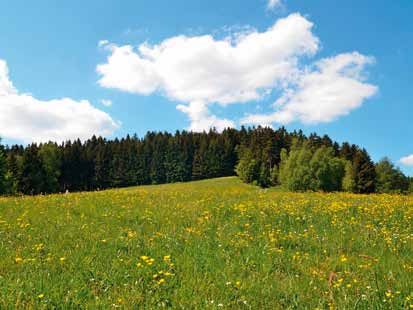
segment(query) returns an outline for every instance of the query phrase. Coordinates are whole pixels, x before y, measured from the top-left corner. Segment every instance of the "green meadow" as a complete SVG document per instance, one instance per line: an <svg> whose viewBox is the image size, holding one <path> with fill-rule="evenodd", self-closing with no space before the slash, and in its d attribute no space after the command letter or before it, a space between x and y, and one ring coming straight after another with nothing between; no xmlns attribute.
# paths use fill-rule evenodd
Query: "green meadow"
<svg viewBox="0 0 413 310"><path fill-rule="evenodd" d="M276 189L264 190L242 183L236 178L223 178L189 183L137 187L96 192L0 198L0 309L89 309L94 308L147 309L165 307L181 309L413 309L413 197L398 195L360 195L340 193L287 193Z"/></svg>

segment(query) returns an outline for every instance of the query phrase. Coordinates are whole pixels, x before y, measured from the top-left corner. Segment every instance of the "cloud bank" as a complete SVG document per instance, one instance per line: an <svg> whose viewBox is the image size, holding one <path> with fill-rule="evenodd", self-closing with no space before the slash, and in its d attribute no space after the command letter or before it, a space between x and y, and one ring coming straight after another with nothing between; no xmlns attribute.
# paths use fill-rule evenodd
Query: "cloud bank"
<svg viewBox="0 0 413 310"><path fill-rule="evenodd" d="M374 59L354 52L319 60L307 66L301 65L316 54L320 48L319 38L312 33L313 23L297 13L276 21L274 25L263 32L253 30L235 33L223 39L216 39L210 35L194 36L190 37L182 35L167 39L156 45L144 43L136 47L128 45L119 46L102 39L98 44L110 52L106 62L97 66L99 86L147 96L158 91L173 101L178 101L177 109L188 115L191 130L199 131L214 127L220 130L228 126L235 126L235 120L221 119L211 113L210 106L217 103L222 106L262 100L268 98L268 94L275 90L281 93L280 98L273 104L274 112L264 115L249 115L241 120L241 124L254 124L289 123L295 121L310 123L327 122L349 113L363 104L364 100L374 95L378 89L374 86L366 83L363 73L366 66L373 63Z"/></svg>
<svg viewBox="0 0 413 310"><path fill-rule="evenodd" d="M9 78L9 73L7 63L0 59L0 136L3 138L16 139L27 143L31 142L60 141L79 138L83 140L91 137L93 134L106 136L112 134L119 124L112 119L108 114L94 107L87 100L76 101L69 98L56 99L45 101L34 98L32 95L19 93Z"/></svg>

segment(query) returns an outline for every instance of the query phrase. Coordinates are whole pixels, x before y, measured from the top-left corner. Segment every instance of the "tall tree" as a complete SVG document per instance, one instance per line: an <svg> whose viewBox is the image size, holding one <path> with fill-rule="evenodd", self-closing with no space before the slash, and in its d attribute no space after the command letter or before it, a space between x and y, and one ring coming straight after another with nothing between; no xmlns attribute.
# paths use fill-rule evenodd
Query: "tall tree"
<svg viewBox="0 0 413 310"><path fill-rule="evenodd" d="M105 140L99 137L95 151L95 158L94 177L95 181L94 182L97 189L104 189L110 187L112 183L111 176L110 171L111 173L111 167L112 157L110 152L109 147Z"/></svg>
<svg viewBox="0 0 413 310"><path fill-rule="evenodd" d="M287 156L287 151L284 149L281 154L281 159L279 175L279 179L282 186L289 190L294 191L303 191L312 189L313 175L312 177L310 162L312 158L312 152L309 145L305 144L304 146L294 145L289 154Z"/></svg>
<svg viewBox="0 0 413 310"><path fill-rule="evenodd" d="M376 172L376 188L377 192L381 193L385 193L404 192L408 191L409 185L409 181L407 177L397 168L394 165L388 158L384 158L376 164L375 170Z"/></svg>
<svg viewBox="0 0 413 310"><path fill-rule="evenodd" d="M45 175L45 179L43 180L44 184L44 191L48 193L58 192L60 188L59 181L61 174L61 154L58 146L54 143L49 142L49 143L41 145L38 153L43 166L44 171Z"/></svg>
<svg viewBox="0 0 413 310"><path fill-rule="evenodd" d="M6 157L4 153L4 148L1 144L0 147L0 194L5 194L7 191L7 185L6 181L7 167ZM0 141L1 143L1 139Z"/></svg>
<svg viewBox="0 0 413 310"><path fill-rule="evenodd" d="M31 144L24 153L22 160L22 165L19 185L21 193L28 194L37 194L45 192L46 188L45 180L47 175L40 157L39 152L38 146L35 144Z"/></svg>
<svg viewBox="0 0 413 310"><path fill-rule="evenodd" d="M362 148L362 150L358 149L355 154L354 159L353 165L353 169L355 180L355 193L371 193L375 192L376 180L376 175L375 166L366 150Z"/></svg>
<svg viewBox="0 0 413 310"><path fill-rule="evenodd" d="M334 157L334 149L331 147L321 146L314 154L310 162L310 169L313 176L312 189L315 190L320 190L328 192L336 191L340 191L342 188L342 183L345 173L345 161L341 159Z"/></svg>
<svg viewBox="0 0 413 310"><path fill-rule="evenodd" d="M355 180L354 171L352 163L350 161L346 161L345 168L345 173L344 177L342 181L342 189L347 192L354 192L356 191L356 187Z"/></svg>
<svg viewBox="0 0 413 310"><path fill-rule="evenodd" d="M259 176L260 172L260 166L254 158L252 151L249 149L240 147L238 151L241 155L240 158L241 158L236 168L237 175L241 178L240 179L246 183L258 183Z"/></svg>

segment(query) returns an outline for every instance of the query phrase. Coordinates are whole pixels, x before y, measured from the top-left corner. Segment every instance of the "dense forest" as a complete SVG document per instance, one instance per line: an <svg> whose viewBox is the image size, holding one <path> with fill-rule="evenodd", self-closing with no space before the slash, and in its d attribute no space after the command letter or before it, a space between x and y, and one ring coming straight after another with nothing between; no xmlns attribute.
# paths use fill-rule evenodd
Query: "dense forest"
<svg viewBox="0 0 413 310"><path fill-rule="evenodd" d="M244 182L256 184L263 187L280 186L290 190L348 191L358 193L389 192L407 192L412 189L412 179L407 177L386 158L375 165L365 149L346 142L340 145L332 140L326 135L322 137L315 134L307 136L300 131L289 132L283 127L276 130L263 127L243 129L227 129L220 133L213 130L201 133L183 131L172 134L161 132L149 132L143 139L136 136L110 140L95 136L86 141L69 141L59 144L52 142L40 144L5 146L0 147L0 193L9 195L51 193L70 191L102 190L108 188L190 181L238 174Z"/></svg>

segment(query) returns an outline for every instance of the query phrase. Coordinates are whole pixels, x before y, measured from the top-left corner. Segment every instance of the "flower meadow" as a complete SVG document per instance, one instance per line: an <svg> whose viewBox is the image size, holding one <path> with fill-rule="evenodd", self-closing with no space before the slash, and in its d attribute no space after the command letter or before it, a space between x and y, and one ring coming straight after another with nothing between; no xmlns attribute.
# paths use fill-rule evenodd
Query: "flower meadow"
<svg viewBox="0 0 413 310"><path fill-rule="evenodd" d="M163 307L195 309L413 309L413 197L398 195L360 195L341 193L287 193L275 189L265 190L241 183L237 178L223 178L189 183L137 187L86 193L75 193L44 196L0 198L0 309L50 309L97 308L146 309Z"/></svg>

